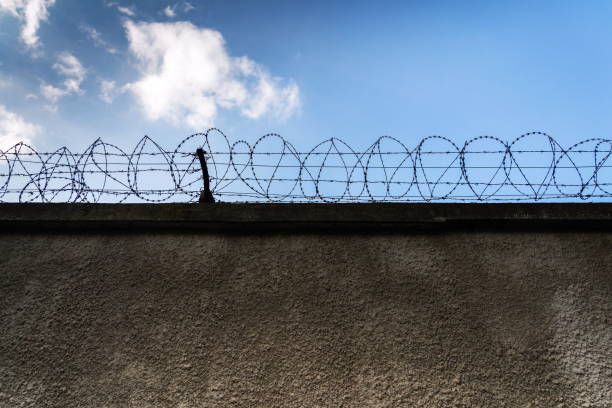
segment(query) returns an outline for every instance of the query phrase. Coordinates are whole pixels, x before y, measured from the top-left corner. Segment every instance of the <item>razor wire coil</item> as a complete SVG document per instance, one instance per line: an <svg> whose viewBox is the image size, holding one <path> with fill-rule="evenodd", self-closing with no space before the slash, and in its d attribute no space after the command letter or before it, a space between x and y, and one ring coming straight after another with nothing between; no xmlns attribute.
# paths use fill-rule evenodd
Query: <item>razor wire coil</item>
<svg viewBox="0 0 612 408"><path fill-rule="evenodd" d="M418 140L411 149L398 139L388 136L379 137L366 149L356 150L343 140L336 138L327 139L306 150L297 150L288 140L277 134L266 134L252 143L242 140L232 141L220 130L213 128L203 133L194 134L180 141L174 150L167 150L149 136L143 137L130 152L98 139L80 153L73 153L66 146L51 152L40 152L23 142L0 152L0 202L196 202L202 188L202 172L195 152L197 148L205 149L212 193L218 201L303 202L366 202L371 201L404 202L456 201L461 202L608 200L612 199L612 140L600 138L585 139L565 148L552 137L542 132L526 133L509 142L493 136L480 136L458 144L443 136L431 136Z"/></svg>

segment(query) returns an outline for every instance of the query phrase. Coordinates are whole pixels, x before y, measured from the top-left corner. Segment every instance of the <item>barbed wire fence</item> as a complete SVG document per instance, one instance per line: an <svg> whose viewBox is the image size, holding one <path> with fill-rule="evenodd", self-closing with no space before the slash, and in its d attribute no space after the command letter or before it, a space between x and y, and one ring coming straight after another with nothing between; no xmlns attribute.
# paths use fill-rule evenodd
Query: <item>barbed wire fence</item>
<svg viewBox="0 0 612 408"><path fill-rule="evenodd" d="M458 145L448 138L437 136L424 137L410 148L396 138L385 136L379 138L366 149L358 151L339 138L327 139L304 151L297 150L288 140L277 134L264 135L251 144L244 140L232 141L221 131L215 128L186 137L172 150L165 149L152 138L144 136L129 153L117 146L98 139L81 153L73 153L66 146L52 152L39 152L23 142L0 152L0 202L196 202L204 189L205 173L214 201L235 202L245 201L268 202L399 202L462 201L481 202L506 201L612 201L612 139L587 138L564 149L553 137L541 132L526 133L509 142L492 136L477 137Z"/></svg>

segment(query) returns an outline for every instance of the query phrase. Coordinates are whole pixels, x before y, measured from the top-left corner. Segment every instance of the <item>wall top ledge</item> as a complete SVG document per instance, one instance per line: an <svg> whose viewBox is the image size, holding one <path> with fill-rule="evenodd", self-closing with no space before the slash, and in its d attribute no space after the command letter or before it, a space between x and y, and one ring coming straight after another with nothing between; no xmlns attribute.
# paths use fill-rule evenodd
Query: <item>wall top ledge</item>
<svg viewBox="0 0 612 408"><path fill-rule="evenodd" d="M218 230L267 230L286 231L327 229L332 232L349 230L362 231L368 230L393 231L433 230L446 229L496 230L500 228L511 229L606 230L612 231L612 203L501 203L497 204L461 203L396 203L314 204L245 203L183 204L100 204L66 203L49 204L35 203L1 203L0 208L0 226L4 232L18 229L49 230L80 229L88 231L94 229L141 229L160 230L167 229L211 231Z"/></svg>

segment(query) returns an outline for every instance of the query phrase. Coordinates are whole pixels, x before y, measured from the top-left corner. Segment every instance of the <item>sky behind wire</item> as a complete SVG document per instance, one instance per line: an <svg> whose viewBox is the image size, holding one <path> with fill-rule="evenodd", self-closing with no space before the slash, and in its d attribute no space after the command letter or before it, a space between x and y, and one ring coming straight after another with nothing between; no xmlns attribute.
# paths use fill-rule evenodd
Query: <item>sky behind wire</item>
<svg viewBox="0 0 612 408"><path fill-rule="evenodd" d="M442 135L458 142L481 135L494 135L508 141L526 132L537 130L552 134L564 147L590 137L610 138L612 131L612 3L608 1L383 1L165 1L0 0L0 148L7 148L22 139L45 151L64 145L78 152L98 137L130 150L145 133L171 149L186 135L218 126L233 139L253 140L269 132L278 132L298 147L309 148L326 138L339 137L357 148L365 148L380 135L392 135L413 148L424 136Z"/></svg>

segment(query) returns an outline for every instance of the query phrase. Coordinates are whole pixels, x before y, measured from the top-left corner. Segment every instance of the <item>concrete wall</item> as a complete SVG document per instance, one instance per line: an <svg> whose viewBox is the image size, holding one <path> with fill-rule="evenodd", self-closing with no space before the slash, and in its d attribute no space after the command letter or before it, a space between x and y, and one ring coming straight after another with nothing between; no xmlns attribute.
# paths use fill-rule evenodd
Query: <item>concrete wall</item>
<svg viewBox="0 0 612 408"><path fill-rule="evenodd" d="M612 406L612 212L610 206L327 206L247 206L217 204L206 206L0 206L0 407L608 407Z"/></svg>

